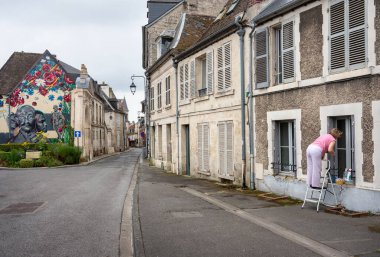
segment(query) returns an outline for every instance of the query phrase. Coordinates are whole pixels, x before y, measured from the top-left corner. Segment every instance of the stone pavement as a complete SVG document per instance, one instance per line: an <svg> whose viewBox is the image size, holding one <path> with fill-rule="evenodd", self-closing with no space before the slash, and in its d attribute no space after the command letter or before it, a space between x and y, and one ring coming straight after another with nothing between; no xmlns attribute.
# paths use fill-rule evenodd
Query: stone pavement
<svg viewBox="0 0 380 257"><path fill-rule="evenodd" d="M258 199L251 191L239 191L232 187L225 187L211 181L203 180L167 173L161 169L149 166L146 161L140 164L137 183L134 195L133 220L134 244L134 256L167 256L171 257L184 256L282 256L294 257L299 256L360 256L365 257L380 256L380 216L373 216L354 218L325 213L323 209L317 214L315 204L307 204L303 210L300 203L292 204L285 202L281 204Z"/></svg>

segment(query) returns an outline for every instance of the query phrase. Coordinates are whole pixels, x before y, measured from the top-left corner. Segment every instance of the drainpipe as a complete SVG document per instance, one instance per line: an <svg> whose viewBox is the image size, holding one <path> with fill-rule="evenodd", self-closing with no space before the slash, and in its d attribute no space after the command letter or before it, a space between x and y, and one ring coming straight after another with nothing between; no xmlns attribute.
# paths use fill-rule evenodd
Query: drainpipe
<svg viewBox="0 0 380 257"><path fill-rule="evenodd" d="M8 94L7 97L6 101L7 100L9 99L8 108L8 119L9 135L9 141L7 142L10 142L11 138L12 140L11 131L11 118L10 120L11 113L10 98L11 94Z"/></svg>
<svg viewBox="0 0 380 257"><path fill-rule="evenodd" d="M151 151L150 128L150 78L149 74L146 74L147 84L146 82L145 97L145 105L146 111L145 109L145 114L146 120L145 118L146 136L146 145L147 157L150 162L151 156Z"/></svg>
<svg viewBox="0 0 380 257"><path fill-rule="evenodd" d="M245 139L246 135L245 130L245 87L244 56L244 41L245 29L240 22L241 22L242 18L241 16L237 16L236 18L235 16L235 24L240 28L237 32L240 38L240 76L241 82L240 80L241 88L241 115L242 145L242 189L246 188L246 148Z"/></svg>
<svg viewBox="0 0 380 257"><path fill-rule="evenodd" d="M249 98L250 96L249 103L250 114L249 117L249 135L250 157L250 188L255 191L255 182L254 161L254 150L253 129L253 45L253 35L255 31L255 23L252 23L254 24L248 26L252 29L249 35L250 41L249 47L250 51L249 60L249 85L250 83L249 92Z"/></svg>
<svg viewBox="0 0 380 257"><path fill-rule="evenodd" d="M178 72L177 74L178 63L177 61L173 59L173 66L175 70L175 79L176 105L176 130L177 148L177 169L176 174L179 175L179 158L180 160L179 153L179 148L180 150L179 143L179 103L178 84Z"/></svg>

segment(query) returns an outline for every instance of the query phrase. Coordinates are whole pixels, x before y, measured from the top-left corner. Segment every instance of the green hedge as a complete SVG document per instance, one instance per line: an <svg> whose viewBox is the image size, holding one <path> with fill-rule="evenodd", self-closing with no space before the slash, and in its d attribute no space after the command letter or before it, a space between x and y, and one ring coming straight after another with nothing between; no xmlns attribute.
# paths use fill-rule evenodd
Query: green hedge
<svg viewBox="0 0 380 257"><path fill-rule="evenodd" d="M40 143L14 144L0 144L0 151L9 152L14 149L19 150L24 150L22 151L31 150L37 150L39 151L47 149L47 144L43 142L40 142Z"/></svg>
<svg viewBox="0 0 380 257"><path fill-rule="evenodd" d="M23 168L30 168L34 166L34 162L33 159L21 159L19 162L20 167Z"/></svg>
<svg viewBox="0 0 380 257"><path fill-rule="evenodd" d="M78 164L80 161L81 153L81 149L77 147L71 146L67 144L58 143L54 144L43 142L34 144L30 143L18 144L0 144L0 161L4 162L9 166L13 167L17 166L21 166L30 165L27 161L22 161L22 165L20 160L25 158L25 151L29 150L33 150L42 151L42 155L40 159L34 161L34 166L37 167L49 166L47 167L59 166L65 164Z"/></svg>

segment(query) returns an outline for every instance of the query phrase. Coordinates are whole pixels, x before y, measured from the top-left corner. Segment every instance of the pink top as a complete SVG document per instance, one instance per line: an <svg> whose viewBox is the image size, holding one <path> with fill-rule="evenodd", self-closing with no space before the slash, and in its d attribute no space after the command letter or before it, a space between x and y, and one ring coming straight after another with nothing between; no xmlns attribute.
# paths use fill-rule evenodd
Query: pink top
<svg viewBox="0 0 380 257"><path fill-rule="evenodd" d="M328 146L329 148L330 143L336 140L331 134L326 134L317 138L312 144L317 145L322 149L322 155L323 157L328 150Z"/></svg>

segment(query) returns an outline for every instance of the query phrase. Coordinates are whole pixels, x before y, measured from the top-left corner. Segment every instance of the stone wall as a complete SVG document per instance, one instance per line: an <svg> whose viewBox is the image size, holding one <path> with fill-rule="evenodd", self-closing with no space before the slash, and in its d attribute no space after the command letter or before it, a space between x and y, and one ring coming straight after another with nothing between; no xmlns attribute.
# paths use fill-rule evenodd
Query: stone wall
<svg viewBox="0 0 380 257"><path fill-rule="evenodd" d="M375 23L376 35L375 52L376 50L376 61L377 65L380 65L380 1L375 1L376 11Z"/></svg>
<svg viewBox="0 0 380 257"><path fill-rule="evenodd" d="M327 106L354 103L362 103L363 107L362 120L362 131L354 131L363 134L362 150L363 154L363 163L362 167L364 182L373 182L374 170L372 159L374 149L372 136L373 120L371 107L372 101L380 99L380 83L379 76L372 77L353 79L349 81L332 83L306 88L295 89L266 95L257 96L255 108L256 112L256 125L255 144L257 153L256 162L263 164L265 168L268 167L268 150L267 133L268 129L267 122L267 112L294 109L301 109L302 114L301 123L301 131L302 135L301 142L301 149L303 156L308 145L316 139L320 134L320 106ZM302 165L303 173L306 174L306 158L302 157ZM362 165L359 162L355 165Z"/></svg>
<svg viewBox="0 0 380 257"><path fill-rule="evenodd" d="M322 5L318 5L320 6L315 7L300 14L300 37L301 39L300 44L301 62L300 64L302 80L307 79L318 77L322 76L323 68L323 56L322 52L323 42L322 28L323 24Z"/></svg>

